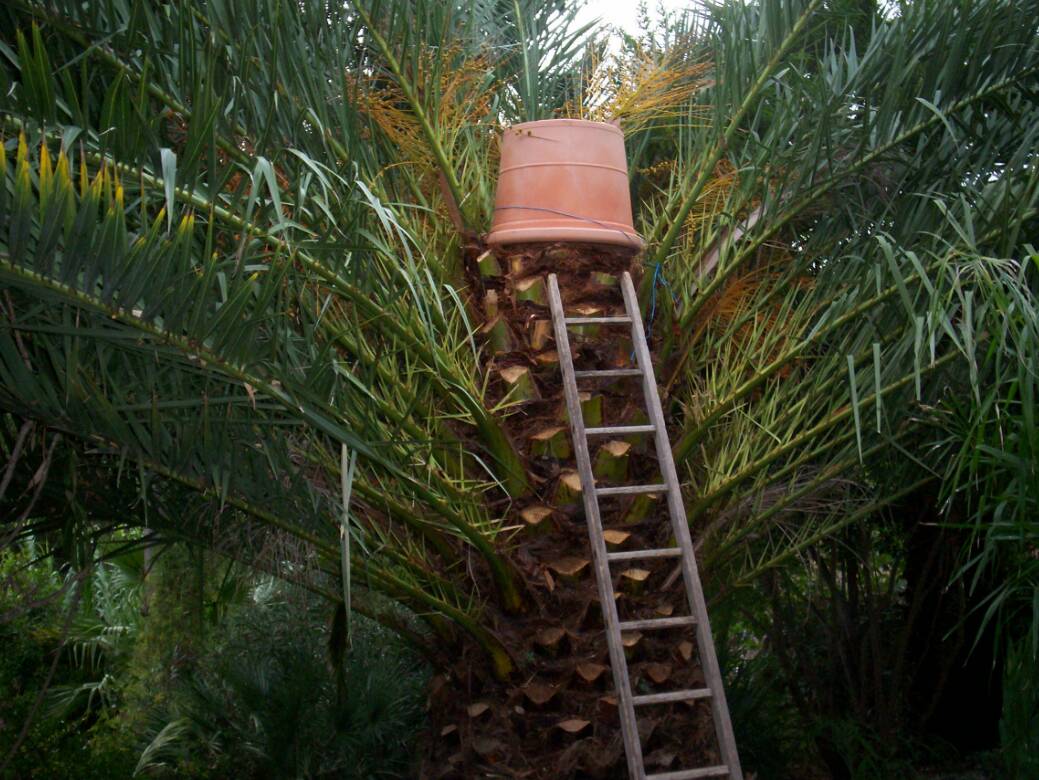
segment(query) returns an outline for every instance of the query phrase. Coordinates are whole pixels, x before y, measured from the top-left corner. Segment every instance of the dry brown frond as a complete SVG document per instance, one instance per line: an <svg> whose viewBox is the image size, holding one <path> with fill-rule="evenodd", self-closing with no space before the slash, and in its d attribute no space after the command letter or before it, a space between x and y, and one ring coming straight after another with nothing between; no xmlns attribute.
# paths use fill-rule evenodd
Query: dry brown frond
<svg viewBox="0 0 1039 780"><path fill-rule="evenodd" d="M485 56L464 57L458 45L437 51L430 50L418 54L415 69L414 83L429 120L446 149L451 149L462 130L486 121L491 112L491 96L493 92L487 83L490 64ZM393 167L411 168L420 180L423 191L435 186L435 178L428 175L435 170L433 154L419 124L399 85L371 75L348 72L344 74L344 95L398 151L399 157Z"/></svg>
<svg viewBox="0 0 1039 780"><path fill-rule="evenodd" d="M673 50L665 53L640 51L630 58L591 63L578 105L567 105L564 114L599 121L620 121L627 134L634 133L651 123L664 121L681 122L692 125L707 124L707 106L693 105L692 97L710 83L706 75L710 69L709 62L688 60L682 50Z"/></svg>
<svg viewBox="0 0 1039 780"><path fill-rule="evenodd" d="M736 171L728 161L724 159L719 161L715 167L714 174L706 184L703 189L698 200L690 212L684 224L685 236L694 237L720 213L725 210L731 192L737 187L738 181Z"/></svg>

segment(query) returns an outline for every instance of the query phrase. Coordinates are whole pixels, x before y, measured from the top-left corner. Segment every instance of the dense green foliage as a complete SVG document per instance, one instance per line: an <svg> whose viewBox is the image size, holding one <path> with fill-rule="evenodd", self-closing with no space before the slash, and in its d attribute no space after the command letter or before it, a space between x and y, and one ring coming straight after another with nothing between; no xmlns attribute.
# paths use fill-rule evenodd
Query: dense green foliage
<svg viewBox="0 0 1039 780"><path fill-rule="evenodd" d="M1036 374L1039 363L1039 195L1038 6L1035 0L728 2L670 18L608 59L594 29L574 30L572 3L492 0L340 3L206 0L169 4L16 1L0 9L0 390L1 540L5 546L45 539L68 578L99 556L139 555L141 537L183 541L307 587L431 648L469 637L504 677L517 663L492 628L522 608L514 506L538 490L503 422L517 405L492 403L479 303L469 289L462 249L489 222L496 169L495 134L503 122L562 115L619 119L627 134L637 226L648 241L643 290L692 524L745 711L789 714L773 731L747 730L747 751L764 775L794 771L775 752L811 752L832 771L866 778L902 773L942 706L919 698L913 664L960 667L970 649L1007 661L1002 736L1011 769L1025 777L1035 733L1036 695L1024 683L1039 667ZM371 714L326 689L306 733L281 730L323 668L318 646L273 626L287 612L272 605L256 620L191 607L193 658L206 660L162 710L151 761L191 753L200 773L237 759L221 740L234 739L257 773L318 771L352 762L348 741L327 746L314 734L343 726L366 746L392 744L400 736L361 726ZM114 569L97 569L81 599L103 627L77 635L82 649L104 646L114 668L154 667L167 675L177 660L124 630L126 614L98 612L94 593L118 586ZM62 632L58 602L21 616L8 671L25 675L4 726L26 715ZM96 710L90 729L110 734L106 683L63 664L58 690L70 711ZM33 739L69 746L80 731L35 721ZM246 637L282 636L264 667ZM282 685L286 697L253 703L267 685ZM397 678L393 661L356 674ZM414 722L406 702L385 723ZM213 640L208 625L234 627L224 643ZM55 577L34 565L18 577ZM417 629L390 601L420 616Z"/></svg>
<svg viewBox="0 0 1039 780"><path fill-rule="evenodd" d="M112 738L113 730L106 712L86 723L46 716L28 720L29 713L41 708L46 713L46 703L41 697L46 683L77 689L92 677L62 651L64 632L69 622L69 609L54 594L62 582L47 563L27 566L38 551L31 548L23 554L0 553L0 573L4 586L0 591L0 614L6 616L0 627L0 711L0 753L11 759L4 776L17 777L64 777L103 778L130 775L137 759L131 747ZM10 755L27 721L30 729L16 754ZM51 666L56 663L55 673L51 676Z"/></svg>
<svg viewBox="0 0 1039 780"><path fill-rule="evenodd" d="M0 557L7 587L0 610L20 609L34 597L42 603L0 626L4 649L0 671L0 753L7 757L39 696L38 714L3 776L53 778L174 777L408 777L414 762L415 740L423 721L421 692L427 672L425 663L383 628L364 620L354 627L351 650L330 656L331 629L324 601L272 580L247 576L225 560L206 563L201 553L166 547L145 581L140 554L100 565L79 585L80 596L61 595L62 578L47 565L29 565L33 551ZM44 689L56 653L55 672Z"/></svg>

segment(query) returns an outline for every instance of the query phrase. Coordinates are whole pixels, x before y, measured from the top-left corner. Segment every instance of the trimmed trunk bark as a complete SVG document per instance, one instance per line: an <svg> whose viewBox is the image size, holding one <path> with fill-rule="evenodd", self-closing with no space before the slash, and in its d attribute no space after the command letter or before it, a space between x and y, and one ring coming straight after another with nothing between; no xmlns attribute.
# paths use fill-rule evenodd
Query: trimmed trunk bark
<svg viewBox="0 0 1039 780"><path fill-rule="evenodd" d="M509 520L517 529L511 556L525 578L527 611L517 616L489 608L485 620L512 654L517 668L511 680L499 680L483 652L472 646L453 648L442 672L433 678L429 691L430 729L424 748L423 778L523 777L527 778L626 777L626 767L588 536L575 469L556 352L542 291L546 274L557 272L567 312L621 313L623 309L617 278L623 270L636 271L633 254L617 248L561 244L512 247L471 263L478 296L495 301L485 368L495 397L511 401L504 423L513 441L521 443L533 492L511 506ZM639 713L647 771L661 772L719 763L708 701L642 707ZM703 686L692 628L626 635L633 688L645 693ZM662 590L674 562L648 560L612 569L622 620L686 614L681 582ZM670 531L664 502L645 497L603 501L603 520L611 550L666 546ZM583 382L585 420L590 425L631 423L643 409L641 379L634 377ZM646 437L633 437L625 443L592 441L592 455L600 481L660 481L655 456ZM578 369L629 367L632 353L628 325L608 325L570 334Z"/></svg>

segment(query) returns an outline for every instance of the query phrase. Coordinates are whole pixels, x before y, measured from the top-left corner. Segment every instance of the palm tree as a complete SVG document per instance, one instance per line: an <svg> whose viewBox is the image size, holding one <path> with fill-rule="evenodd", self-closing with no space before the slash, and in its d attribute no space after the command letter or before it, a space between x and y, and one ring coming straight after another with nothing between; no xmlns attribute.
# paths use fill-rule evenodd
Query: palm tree
<svg viewBox="0 0 1039 780"><path fill-rule="evenodd" d="M0 337L0 396L9 469L30 484L89 485L53 491L49 510L26 491L7 533L56 533L81 541L108 528L88 507L114 484L124 506L143 501L148 513L108 514L171 538L188 538L305 584L339 604L402 630L439 663L430 755L470 777L490 763L551 773L607 768L621 756L595 654L595 624L570 615L586 585L580 517L567 509L566 445L543 414L553 404L551 344L520 315L541 311L535 284L546 249L489 255L480 241L492 211L497 131L504 122L561 115L619 119L626 129L638 223L649 247L637 264L694 530L712 594L729 599L847 526L864 521L936 477L919 460L942 437L921 421L953 397L979 393L993 364L979 355L1022 350L989 293L1008 290L1029 306L1026 241L1036 223L1036 2L907 3L897 8L816 0L730 3L681 17L611 56L568 3L523 1L296 3L196 0L172 5L15 1L2 12L0 247L4 316ZM415 612L427 629L418 636L380 607L383 595ZM886 484L877 463L901 453L903 480Z"/></svg>

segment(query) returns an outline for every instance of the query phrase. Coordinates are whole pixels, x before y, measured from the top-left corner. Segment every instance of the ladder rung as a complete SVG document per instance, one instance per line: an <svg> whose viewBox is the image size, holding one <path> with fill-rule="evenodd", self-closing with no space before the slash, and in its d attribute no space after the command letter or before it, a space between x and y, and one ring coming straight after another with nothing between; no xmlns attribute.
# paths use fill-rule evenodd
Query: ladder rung
<svg viewBox="0 0 1039 780"><path fill-rule="evenodd" d="M697 778L718 777L728 776L730 774L727 766L722 765L710 767L653 774L646 776L646 780L696 780Z"/></svg>
<svg viewBox="0 0 1039 780"><path fill-rule="evenodd" d="M617 426L597 427L586 428L585 431L586 436L621 435L628 435L654 432L655 428L652 424L645 424L643 425Z"/></svg>
<svg viewBox="0 0 1039 780"><path fill-rule="evenodd" d="M675 547L673 548L647 549L627 551L611 552L607 554L608 561L634 560L638 559L680 557L683 551L679 548Z"/></svg>
<svg viewBox="0 0 1039 780"><path fill-rule="evenodd" d="M646 485L632 485L596 488L595 492L599 496L626 495L633 494L661 493L666 492L668 488L666 484L648 484Z"/></svg>
<svg viewBox="0 0 1039 780"><path fill-rule="evenodd" d="M700 688L698 689L691 689L662 693L633 696L632 701L634 706L665 703L706 698L712 696L710 688Z"/></svg>
<svg viewBox="0 0 1039 780"><path fill-rule="evenodd" d="M642 369L634 368L620 368L618 369L588 370L575 370L574 374L576 378L614 377L635 376L642 376Z"/></svg>
<svg viewBox="0 0 1039 780"><path fill-rule="evenodd" d="M627 631L645 629L664 629L689 625L693 625L697 622L694 616L679 616L678 617L656 618L628 621L621 622L618 628L622 631Z"/></svg>
<svg viewBox="0 0 1039 780"><path fill-rule="evenodd" d="M631 323L631 318L627 316L600 316L598 317L569 317L564 320L567 325L600 324L627 323Z"/></svg>

